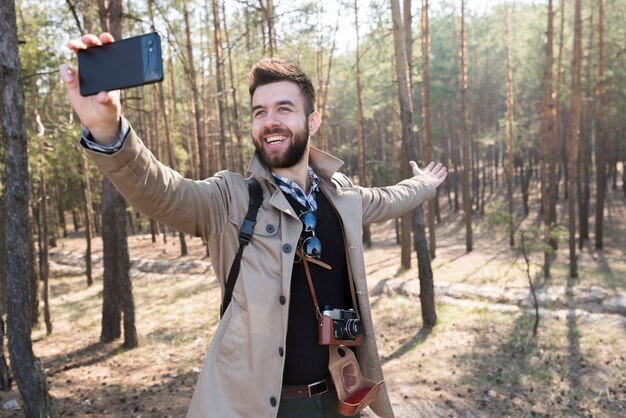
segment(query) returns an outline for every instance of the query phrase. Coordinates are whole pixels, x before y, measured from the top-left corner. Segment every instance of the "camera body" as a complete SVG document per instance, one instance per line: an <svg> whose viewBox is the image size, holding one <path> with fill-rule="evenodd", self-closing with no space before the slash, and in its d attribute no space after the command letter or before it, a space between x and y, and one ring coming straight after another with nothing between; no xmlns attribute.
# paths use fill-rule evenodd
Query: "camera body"
<svg viewBox="0 0 626 418"><path fill-rule="evenodd" d="M346 310L342 309L330 309L330 307L325 307L322 313L322 319L319 332L318 341L319 345L346 346L358 346L361 342L361 336L363 332L361 322L355 310L353 309Z"/></svg>

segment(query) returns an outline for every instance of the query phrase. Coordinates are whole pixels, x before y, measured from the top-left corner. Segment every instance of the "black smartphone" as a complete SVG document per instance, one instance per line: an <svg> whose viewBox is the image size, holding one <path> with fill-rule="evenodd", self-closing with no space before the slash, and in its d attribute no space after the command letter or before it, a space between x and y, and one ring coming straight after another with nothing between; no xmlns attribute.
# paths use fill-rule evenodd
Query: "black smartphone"
<svg viewBox="0 0 626 418"><path fill-rule="evenodd" d="M96 94L101 91L107 91L128 88L151 83L163 81L163 70L160 35L154 32L121 40L115 42L78 51L78 60L80 92L82 96L88 96Z"/></svg>

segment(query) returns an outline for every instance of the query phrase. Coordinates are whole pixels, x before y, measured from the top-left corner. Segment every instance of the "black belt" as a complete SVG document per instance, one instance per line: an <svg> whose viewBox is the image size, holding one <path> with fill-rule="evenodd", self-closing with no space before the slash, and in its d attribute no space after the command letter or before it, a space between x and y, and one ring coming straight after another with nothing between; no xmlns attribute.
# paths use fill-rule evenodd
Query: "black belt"
<svg viewBox="0 0 626 418"><path fill-rule="evenodd" d="M291 385L282 387L282 399L292 399L306 397L310 398L314 396L322 394L328 392L334 385L332 380L329 376L328 378L310 384L300 385Z"/></svg>

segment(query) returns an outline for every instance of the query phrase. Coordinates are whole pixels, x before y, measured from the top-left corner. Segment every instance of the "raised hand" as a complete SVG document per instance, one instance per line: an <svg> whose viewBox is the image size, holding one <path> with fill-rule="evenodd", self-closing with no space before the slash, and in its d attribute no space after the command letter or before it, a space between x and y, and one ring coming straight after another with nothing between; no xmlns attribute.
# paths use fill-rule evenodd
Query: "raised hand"
<svg viewBox="0 0 626 418"><path fill-rule="evenodd" d="M421 175L427 178L435 188L442 184L447 176L447 168L440 163L430 162L427 167L423 170L420 169L415 161L410 161L411 168L414 176Z"/></svg>
<svg viewBox="0 0 626 418"><path fill-rule="evenodd" d="M64 63L60 68L60 74L66 85L71 104L83 124L88 128L96 142L104 145L113 143L119 134L121 113L120 91L101 92L93 96L84 97L80 95L78 71ZM113 36L108 33L102 33L99 37L93 34L87 34L79 38L70 40L66 46L76 54L79 50L108 43L114 42Z"/></svg>

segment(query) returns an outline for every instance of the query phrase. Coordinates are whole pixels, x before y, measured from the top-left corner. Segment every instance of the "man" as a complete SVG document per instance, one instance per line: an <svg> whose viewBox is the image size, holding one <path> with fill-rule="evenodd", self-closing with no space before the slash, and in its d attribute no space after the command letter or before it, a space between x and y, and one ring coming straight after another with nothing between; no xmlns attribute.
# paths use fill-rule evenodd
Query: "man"
<svg viewBox="0 0 626 418"><path fill-rule="evenodd" d="M248 169L262 186L263 198L252 240L245 250L231 302L213 338L188 411L188 417L337 417L337 393L329 376L329 347L318 343L318 305L331 309L356 309L364 329L356 354L362 375L377 382L383 379L370 311L361 238L362 225L396 217L431 198L446 176L445 167L431 163L424 171L411 161L414 177L391 187L373 188L339 185L347 179L336 173L341 161L310 146L310 137L320 128L321 116L314 108L315 98L312 83L300 69L280 59L262 59L249 72L252 118L252 138L256 151ZM91 97L80 97L77 72L62 65L61 74L66 83L71 103L85 127L81 142L99 168L136 209L161 222L191 234L202 236L208 241L214 269L222 291L238 247L238 230L248 208L249 196L245 178L240 174L224 171L202 181L193 181L162 165L144 146L122 115L118 92L103 92ZM111 34L86 35L67 44L73 51L113 41ZM381 417L392 417L393 413L385 387L370 406Z"/></svg>

